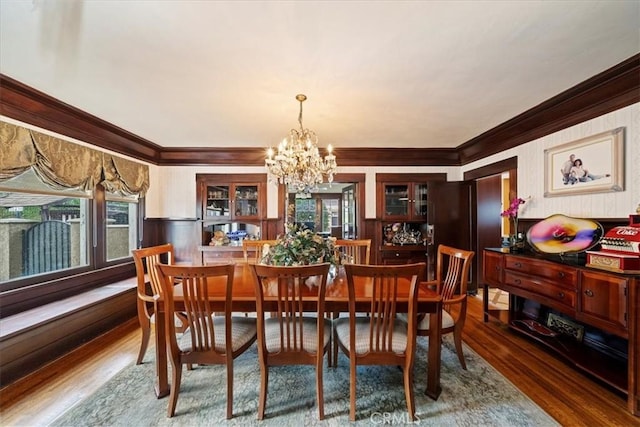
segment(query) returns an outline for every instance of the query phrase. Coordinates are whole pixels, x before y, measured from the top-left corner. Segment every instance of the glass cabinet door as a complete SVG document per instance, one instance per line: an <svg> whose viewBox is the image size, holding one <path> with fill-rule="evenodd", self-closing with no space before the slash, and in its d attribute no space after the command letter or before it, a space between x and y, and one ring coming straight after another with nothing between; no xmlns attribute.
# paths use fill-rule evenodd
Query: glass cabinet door
<svg viewBox="0 0 640 427"><path fill-rule="evenodd" d="M356 208L355 185L344 188L342 194L343 208L342 223L343 221L342 239L355 239L357 235L357 231L356 227L357 221L356 214L357 210Z"/></svg>
<svg viewBox="0 0 640 427"><path fill-rule="evenodd" d="M406 218L410 215L409 206L409 184L384 184L384 218Z"/></svg>
<svg viewBox="0 0 640 427"><path fill-rule="evenodd" d="M234 201L233 205L234 207L233 216L236 218L257 217L259 211L258 198L258 185L235 185Z"/></svg>
<svg viewBox="0 0 640 427"><path fill-rule="evenodd" d="M230 217L230 200L229 196L230 190L230 186L206 186L206 195L205 218L208 219L212 219L218 217Z"/></svg>
<svg viewBox="0 0 640 427"><path fill-rule="evenodd" d="M414 184L413 193L413 215L415 219L427 219L427 184Z"/></svg>

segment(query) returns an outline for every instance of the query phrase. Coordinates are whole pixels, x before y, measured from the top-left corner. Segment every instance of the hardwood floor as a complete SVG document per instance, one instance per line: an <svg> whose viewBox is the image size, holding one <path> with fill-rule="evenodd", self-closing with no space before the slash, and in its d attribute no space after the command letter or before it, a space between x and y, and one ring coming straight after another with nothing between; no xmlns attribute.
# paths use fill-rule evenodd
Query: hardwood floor
<svg viewBox="0 0 640 427"><path fill-rule="evenodd" d="M470 298L464 341L561 424L565 426L640 426L640 418L630 415L626 409L626 398L601 385L552 356L536 344L511 332L496 320L492 320L487 324L482 323L482 304L479 298ZM0 426L46 426L68 409L92 393L114 375L126 366L136 362L140 333L135 319L108 333L88 343L76 351L52 363L43 369L0 390Z"/></svg>

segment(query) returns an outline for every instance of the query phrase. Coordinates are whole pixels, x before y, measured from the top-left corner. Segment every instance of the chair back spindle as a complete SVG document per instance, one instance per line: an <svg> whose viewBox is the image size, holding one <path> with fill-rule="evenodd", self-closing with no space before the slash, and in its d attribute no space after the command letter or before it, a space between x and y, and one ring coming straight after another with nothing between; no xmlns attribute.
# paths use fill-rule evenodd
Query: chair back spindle
<svg viewBox="0 0 640 427"><path fill-rule="evenodd" d="M336 254L340 264L370 264L371 239L347 240L341 240L339 239L335 241Z"/></svg>

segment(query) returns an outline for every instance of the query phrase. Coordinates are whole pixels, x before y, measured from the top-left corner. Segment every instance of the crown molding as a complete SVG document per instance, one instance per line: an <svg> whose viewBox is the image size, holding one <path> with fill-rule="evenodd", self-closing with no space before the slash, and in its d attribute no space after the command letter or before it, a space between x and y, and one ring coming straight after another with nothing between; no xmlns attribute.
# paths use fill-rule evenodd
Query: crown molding
<svg viewBox="0 0 640 427"><path fill-rule="evenodd" d="M640 53L577 85L455 148L447 149L391 148L339 148L335 150L340 166L460 166L509 149L563 129L640 101ZM164 166L222 165L241 166L260 166L264 164L265 148L242 148L162 147L4 75L0 73L0 114L18 121L45 129L113 151L154 164Z"/></svg>
<svg viewBox="0 0 640 427"><path fill-rule="evenodd" d="M459 146L458 151L463 165L506 150L591 119L640 101L640 54L637 54L615 66L567 90Z"/></svg>
<svg viewBox="0 0 640 427"><path fill-rule="evenodd" d="M135 158L157 164L158 155L162 147L90 114L19 82L3 74L0 74L0 114L22 122L113 151Z"/></svg>

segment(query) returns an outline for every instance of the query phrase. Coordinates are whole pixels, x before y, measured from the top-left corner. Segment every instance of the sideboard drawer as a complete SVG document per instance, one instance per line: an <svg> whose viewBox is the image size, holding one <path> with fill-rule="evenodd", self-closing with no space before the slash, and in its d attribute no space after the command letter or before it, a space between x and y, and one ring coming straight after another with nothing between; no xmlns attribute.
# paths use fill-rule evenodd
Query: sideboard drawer
<svg viewBox="0 0 640 427"><path fill-rule="evenodd" d="M548 263L550 262L522 257L506 255L505 258L505 269L533 275L552 281L554 284L565 287L570 290L575 291L578 274L578 269L560 264Z"/></svg>
<svg viewBox="0 0 640 427"><path fill-rule="evenodd" d="M543 280L537 277L533 277L526 275L521 275L505 269L504 276L504 284L540 295L548 299L547 303L550 305L553 303L559 303L566 309L575 310L576 304L576 291L554 285L554 283Z"/></svg>

